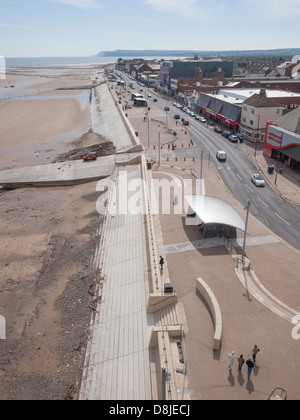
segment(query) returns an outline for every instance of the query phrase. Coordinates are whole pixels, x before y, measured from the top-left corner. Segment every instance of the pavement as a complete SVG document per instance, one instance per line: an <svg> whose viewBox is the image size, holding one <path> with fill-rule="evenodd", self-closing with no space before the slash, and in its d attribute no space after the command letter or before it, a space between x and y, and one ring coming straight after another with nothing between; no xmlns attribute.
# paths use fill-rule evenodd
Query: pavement
<svg viewBox="0 0 300 420"><path fill-rule="evenodd" d="M159 229L158 252L165 256L164 280L173 283L179 302L183 304L187 325L185 333L185 343L187 359L187 381L184 394L195 400L266 400L277 386L287 390L288 399L300 399L299 354L300 342L295 333L295 327L290 318L300 310L300 286L297 280L300 267L299 252L293 249L250 215L248 228L249 234L245 255L252 266L248 273L243 270L240 263L242 234L238 233L237 241L228 245L216 242L203 244L200 232L193 226L185 226L185 211L178 212L174 210L167 214L158 213ZM194 175L199 175L199 166L188 129L180 127L169 117L166 122L166 113L151 103L149 131L144 108L134 108L127 110L128 117L146 150L146 157L152 164L151 179L177 179L185 182L194 179ZM270 162L263 157L261 149L257 148L255 160L253 145L244 143L242 147L256 163L266 179L280 194L295 205L299 205L299 175L288 168L284 168L283 174L278 174L275 186L275 174L268 176L267 169ZM211 316L204 301L196 294L195 284L198 277L203 278L213 291L221 308L223 324L222 346L220 351L212 351L214 328ZM228 192L219 179L212 163L204 160L203 169L204 186L206 194L214 195L228 202L245 218L245 212L240 204ZM260 350L251 379L247 380L246 366L239 374L236 360L231 374L228 369L228 355L234 350L237 359L242 353L245 359L252 356L252 349L256 343ZM174 130L177 134L175 151L167 146L174 140ZM160 139L161 149L156 149Z"/></svg>

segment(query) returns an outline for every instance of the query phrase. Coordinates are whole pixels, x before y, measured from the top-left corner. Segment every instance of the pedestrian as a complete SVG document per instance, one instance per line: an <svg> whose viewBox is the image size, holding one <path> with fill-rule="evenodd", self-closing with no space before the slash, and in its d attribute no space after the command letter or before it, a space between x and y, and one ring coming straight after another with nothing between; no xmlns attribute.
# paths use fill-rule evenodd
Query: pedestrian
<svg viewBox="0 0 300 420"><path fill-rule="evenodd" d="M251 358L249 358L246 363L246 364L248 367L248 380L250 380L250 377L253 369L255 365L254 364Z"/></svg>
<svg viewBox="0 0 300 420"><path fill-rule="evenodd" d="M238 358L238 370L240 373L245 362L245 358L244 360L243 355L239 355L241 356Z"/></svg>
<svg viewBox="0 0 300 420"><path fill-rule="evenodd" d="M229 367L229 372L231 372L235 361L235 352L233 351L228 355Z"/></svg>
<svg viewBox="0 0 300 420"><path fill-rule="evenodd" d="M253 357L253 362L256 363L256 360L257 354L260 350L257 345L254 345L254 347L252 351Z"/></svg>
<svg viewBox="0 0 300 420"><path fill-rule="evenodd" d="M168 151L170 151L170 144L168 144Z"/></svg>
<svg viewBox="0 0 300 420"><path fill-rule="evenodd" d="M164 259L161 255L160 257L160 261L159 262L161 269L161 271L163 271Z"/></svg>

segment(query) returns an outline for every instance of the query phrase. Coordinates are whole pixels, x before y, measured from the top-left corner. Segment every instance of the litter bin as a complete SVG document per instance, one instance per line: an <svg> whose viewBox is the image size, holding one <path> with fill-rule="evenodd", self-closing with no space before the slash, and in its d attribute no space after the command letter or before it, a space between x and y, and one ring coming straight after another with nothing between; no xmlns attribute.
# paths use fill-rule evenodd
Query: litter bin
<svg viewBox="0 0 300 420"><path fill-rule="evenodd" d="M274 168L274 166L268 166L268 172L269 174L273 174Z"/></svg>

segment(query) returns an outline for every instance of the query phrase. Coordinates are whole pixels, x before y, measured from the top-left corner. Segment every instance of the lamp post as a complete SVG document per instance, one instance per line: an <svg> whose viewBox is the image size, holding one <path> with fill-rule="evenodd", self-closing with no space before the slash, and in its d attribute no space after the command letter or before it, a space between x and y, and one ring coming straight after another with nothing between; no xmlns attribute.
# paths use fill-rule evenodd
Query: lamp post
<svg viewBox="0 0 300 420"><path fill-rule="evenodd" d="M244 208L244 210L247 210L246 219L245 227L244 238L243 244L242 257L242 265L244 268L245 262L245 255L246 239L248 223L249 214L250 210L251 203L249 199L248 202L247 207Z"/></svg>
<svg viewBox="0 0 300 420"><path fill-rule="evenodd" d="M275 185L277 185L277 179L279 168L280 160L280 156L282 144L283 138L283 130L281 134L280 148L278 154L278 158L277 167L275 179Z"/></svg>

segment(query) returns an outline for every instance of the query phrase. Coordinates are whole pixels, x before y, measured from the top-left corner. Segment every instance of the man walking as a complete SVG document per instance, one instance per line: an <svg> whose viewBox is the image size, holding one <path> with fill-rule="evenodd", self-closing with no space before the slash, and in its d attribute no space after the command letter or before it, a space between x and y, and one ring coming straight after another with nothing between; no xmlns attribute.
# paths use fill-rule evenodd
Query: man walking
<svg viewBox="0 0 300 420"><path fill-rule="evenodd" d="M251 374L254 367L255 366L252 360L250 359L252 358L249 358L246 363L248 367L248 381L250 380Z"/></svg>
<svg viewBox="0 0 300 420"><path fill-rule="evenodd" d="M232 372L233 365L235 361L235 352L233 351L228 355L229 367L229 372Z"/></svg>
<svg viewBox="0 0 300 420"><path fill-rule="evenodd" d="M238 358L238 370L240 373L245 362L245 358L244 360L243 355L239 355L241 356Z"/></svg>
<svg viewBox="0 0 300 420"><path fill-rule="evenodd" d="M257 354L260 350L257 345L254 345L254 347L252 351L253 357L253 362L256 363L256 360Z"/></svg>
<svg viewBox="0 0 300 420"><path fill-rule="evenodd" d="M163 271L164 259L161 255L160 257L160 259L159 263L161 268L161 273Z"/></svg>

